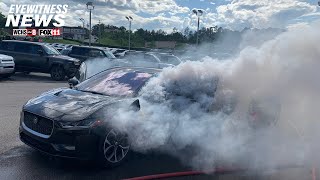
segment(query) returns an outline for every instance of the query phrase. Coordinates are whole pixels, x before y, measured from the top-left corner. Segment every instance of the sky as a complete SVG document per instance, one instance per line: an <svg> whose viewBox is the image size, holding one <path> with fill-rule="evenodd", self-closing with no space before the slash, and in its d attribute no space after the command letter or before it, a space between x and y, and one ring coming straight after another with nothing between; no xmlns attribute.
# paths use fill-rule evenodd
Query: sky
<svg viewBox="0 0 320 180"><path fill-rule="evenodd" d="M192 9L202 9L206 12L200 17L200 26L209 28L215 26L223 27L233 30L241 30L245 28L283 28L283 29L297 26L307 24L315 20L320 19L320 14L317 0L92 0L95 6L92 17L93 24L97 24L99 20L105 24L128 27L128 22L124 16L133 16L132 29L142 28L150 30L156 30L161 29L167 32L171 32L175 28L181 31L187 27L195 31L197 24L197 19L196 15L192 13ZM89 18L89 13L85 5L88 0L1 0L0 3L0 9L3 14L7 15L9 8L11 4L68 4L69 6L65 21L68 26L79 26L83 25L79 18L84 18L88 24Z"/></svg>

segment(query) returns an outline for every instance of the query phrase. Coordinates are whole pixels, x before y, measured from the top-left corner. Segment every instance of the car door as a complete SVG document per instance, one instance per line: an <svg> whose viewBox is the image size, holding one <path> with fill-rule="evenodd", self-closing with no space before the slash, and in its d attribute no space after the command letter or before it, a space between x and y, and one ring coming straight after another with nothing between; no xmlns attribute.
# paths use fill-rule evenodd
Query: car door
<svg viewBox="0 0 320 180"><path fill-rule="evenodd" d="M17 61L17 65L18 65L20 70L23 71L32 71L33 68L31 67L33 66L32 61L33 56L30 54L31 48L30 49L30 44L25 43L21 42L14 42L13 50L15 55L14 56L15 60Z"/></svg>
<svg viewBox="0 0 320 180"><path fill-rule="evenodd" d="M35 71L43 72L47 72L48 68L48 57L47 57L43 48L41 45L33 44L28 47L30 47L29 51L29 55L32 57L31 60L32 69L35 69Z"/></svg>

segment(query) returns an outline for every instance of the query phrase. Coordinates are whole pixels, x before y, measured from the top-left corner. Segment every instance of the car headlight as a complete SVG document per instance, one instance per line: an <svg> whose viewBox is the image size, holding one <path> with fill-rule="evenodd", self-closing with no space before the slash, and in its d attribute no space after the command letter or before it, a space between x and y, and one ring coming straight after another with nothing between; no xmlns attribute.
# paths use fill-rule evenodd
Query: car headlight
<svg viewBox="0 0 320 180"><path fill-rule="evenodd" d="M80 61L74 61L74 65L76 66L80 66Z"/></svg>
<svg viewBox="0 0 320 180"><path fill-rule="evenodd" d="M87 119L83 120L74 122L60 122L61 127L64 128L80 127L89 127L93 126L93 125L101 122L100 120L94 119Z"/></svg>

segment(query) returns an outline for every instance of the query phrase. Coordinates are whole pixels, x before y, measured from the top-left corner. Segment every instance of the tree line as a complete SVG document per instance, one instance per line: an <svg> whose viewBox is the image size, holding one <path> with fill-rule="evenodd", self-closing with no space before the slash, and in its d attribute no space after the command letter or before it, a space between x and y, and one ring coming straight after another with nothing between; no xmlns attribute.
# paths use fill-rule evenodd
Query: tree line
<svg viewBox="0 0 320 180"><path fill-rule="evenodd" d="M192 30L187 27L181 32L176 29L178 28L173 28L172 32L168 33L160 29L158 30L149 30L141 28L131 32L132 46L141 47L145 45L145 42L166 41L175 41L179 44L187 43L190 44L196 44L197 32ZM111 25L97 24L92 27L92 34L100 38L101 41L108 40L113 40L119 44L113 44L123 46L128 45L129 30L122 26L119 27ZM206 28L204 27L199 30L199 38L200 42L211 42L215 41L224 30L223 28L215 26L211 28Z"/></svg>

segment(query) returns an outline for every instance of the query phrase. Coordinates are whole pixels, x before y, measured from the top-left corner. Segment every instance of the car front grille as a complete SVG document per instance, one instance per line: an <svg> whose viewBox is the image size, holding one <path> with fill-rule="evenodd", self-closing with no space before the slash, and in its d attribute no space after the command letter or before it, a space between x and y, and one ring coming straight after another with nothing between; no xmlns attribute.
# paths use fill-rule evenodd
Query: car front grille
<svg viewBox="0 0 320 180"><path fill-rule="evenodd" d="M36 132L47 136L51 135L53 128L53 121L49 119L45 118L42 117L28 112L24 112L24 124L30 129Z"/></svg>
<svg viewBox="0 0 320 180"><path fill-rule="evenodd" d="M13 66L6 66L2 68L6 69L13 69L15 67Z"/></svg>
<svg viewBox="0 0 320 180"><path fill-rule="evenodd" d="M13 62L13 60L11 59L3 59L0 61L5 62Z"/></svg>

